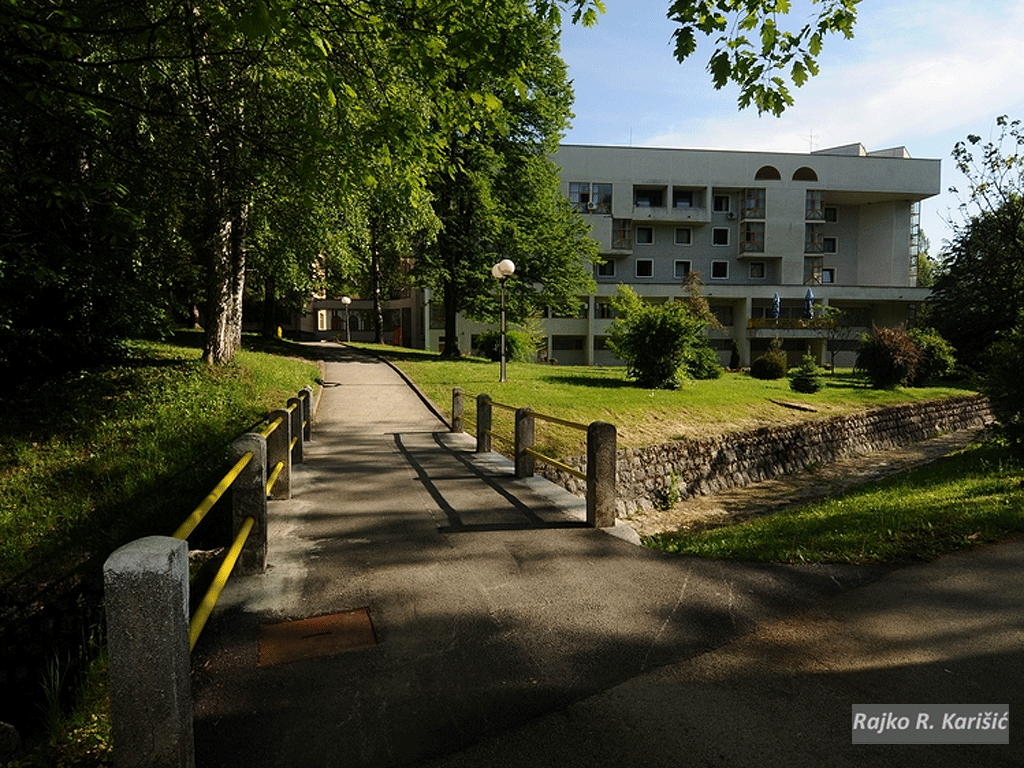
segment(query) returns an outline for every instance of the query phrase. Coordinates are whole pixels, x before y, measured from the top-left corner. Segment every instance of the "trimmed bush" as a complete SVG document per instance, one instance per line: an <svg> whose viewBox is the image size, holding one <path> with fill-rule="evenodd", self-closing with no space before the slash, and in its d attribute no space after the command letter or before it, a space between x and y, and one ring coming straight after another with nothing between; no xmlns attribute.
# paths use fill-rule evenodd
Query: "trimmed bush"
<svg viewBox="0 0 1024 768"><path fill-rule="evenodd" d="M777 380L785 377L787 373L787 362L785 353L781 351L770 351L765 354L755 359L751 365L750 374L753 378L765 380Z"/></svg>
<svg viewBox="0 0 1024 768"><path fill-rule="evenodd" d="M804 356L802 363L792 374L790 380L790 386L793 391L811 394L819 391L825 386L824 369L820 368L811 354Z"/></svg>

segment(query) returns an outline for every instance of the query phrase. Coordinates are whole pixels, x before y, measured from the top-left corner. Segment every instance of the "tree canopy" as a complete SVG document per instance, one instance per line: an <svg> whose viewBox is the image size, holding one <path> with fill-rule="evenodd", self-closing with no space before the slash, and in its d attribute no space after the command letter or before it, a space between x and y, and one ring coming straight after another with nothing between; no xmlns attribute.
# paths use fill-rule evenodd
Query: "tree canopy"
<svg viewBox="0 0 1024 768"><path fill-rule="evenodd" d="M122 338L201 318L206 331L205 358L212 363L230 362L240 342L243 299L248 293L263 300L265 325L272 326L275 303L301 300L329 276L380 295L381 260L416 257L416 277L443 296L448 314L463 310L483 317L493 310L494 285L487 277L488 262L508 256L520 267L509 286L513 310L528 314L542 304L563 305L588 287L588 259L594 254L581 221L557 194L557 175L547 159L569 121L572 93L557 49L562 13L574 23L593 24L604 7L601 0L360 0L356 2L271 0L133 3L125 0L8 0L0 13L0 369L70 366L113 354ZM668 13L680 24L675 49L680 60L693 53L697 34L716 37L710 68L716 88L733 81L741 90L740 103L778 114L791 101L786 82L798 85L812 73L825 34L851 34L857 0L820 0L817 21L787 33L779 21L790 10L787 0L689 0L672 3Z"/></svg>

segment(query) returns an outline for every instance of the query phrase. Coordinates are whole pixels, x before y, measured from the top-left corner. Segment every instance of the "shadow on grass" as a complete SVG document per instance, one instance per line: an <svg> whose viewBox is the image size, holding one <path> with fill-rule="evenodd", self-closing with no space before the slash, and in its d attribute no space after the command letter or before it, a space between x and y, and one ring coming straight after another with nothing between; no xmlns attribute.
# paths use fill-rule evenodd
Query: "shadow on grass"
<svg viewBox="0 0 1024 768"><path fill-rule="evenodd" d="M632 382L623 379L597 376L581 373L577 374L565 374L543 375L539 378L545 382L555 384L565 384L573 386L613 389L635 389L636 385Z"/></svg>

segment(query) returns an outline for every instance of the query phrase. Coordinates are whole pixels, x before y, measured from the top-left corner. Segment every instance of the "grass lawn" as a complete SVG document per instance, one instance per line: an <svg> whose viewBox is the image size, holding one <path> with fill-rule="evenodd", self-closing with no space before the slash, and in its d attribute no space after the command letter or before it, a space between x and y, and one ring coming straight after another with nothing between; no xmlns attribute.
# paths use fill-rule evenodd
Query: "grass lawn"
<svg viewBox="0 0 1024 768"><path fill-rule="evenodd" d="M807 507L717 529L663 534L646 539L644 545L682 554L753 561L887 563L934 557L938 554L1024 532L1024 486L1021 463L1006 447L993 442L974 447L923 468ZM617 425L620 447L832 416L869 408L971 393L958 387L910 388L884 392L868 388L849 372L826 376L826 389L812 395L791 392L787 380L762 381L732 372L717 380L691 382L678 391L642 391L626 379L622 368L562 367L509 363L507 383L498 383L498 364L474 359L443 361L434 353L365 346L393 360L444 410L450 409L451 388L461 386L470 394L488 393L495 400L584 423L598 419ZM559 457L584 453L584 444L574 431L545 425L546 437L537 437L543 451ZM495 410L495 425L511 434L514 428L509 414ZM806 412L782 403L814 409Z"/></svg>
<svg viewBox="0 0 1024 768"><path fill-rule="evenodd" d="M475 358L442 360L436 353L370 344L354 345L384 355L398 366L446 413L450 414L452 388L461 386L471 398L484 392L497 401L585 424L599 419L616 425L620 448L655 444L683 437L694 437L845 414L869 408L970 393L961 387L935 387L883 391L870 389L848 372L826 377L827 387L814 395L792 392L787 379L763 382L741 373L728 373L716 380L689 382L677 391L641 389L625 378L624 367L555 366L509 362L506 383L499 383L499 364ZM585 437L572 430L538 423L537 445L561 458L585 453ZM495 409L495 429L511 436L514 428L511 414ZM466 403L467 420L475 417L475 404ZM784 406L798 404L813 411Z"/></svg>
<svg viewBox="0 0 1024 768"><path fill-rule="evenodd" d="M93 555L104 557L116 546L139 535L169 535L224 474L228 444L274 408L280 407L304 385L314 383L320 373L314 364L288 357L241 351L235 364L222 369L208 368L192 345L139 342L131 345L131 358L124 364L38 382L9 394L0 417L0 584L32 569L44 569L32 578L65 572ZM208 520L195 533L202 538Z"/></svg>
<svg viewBox="0 0 1024 768"><path fill-rule="evenodd" d="M969 448L911 472L879 481L820 502L738 524L704 530L657 534L644 541L646 545L666 551L712 558L793 563L812 562L885 563L931 559L942 553L999 540L1024 532L1024 486L1021 459L995 440Z"/></svg>

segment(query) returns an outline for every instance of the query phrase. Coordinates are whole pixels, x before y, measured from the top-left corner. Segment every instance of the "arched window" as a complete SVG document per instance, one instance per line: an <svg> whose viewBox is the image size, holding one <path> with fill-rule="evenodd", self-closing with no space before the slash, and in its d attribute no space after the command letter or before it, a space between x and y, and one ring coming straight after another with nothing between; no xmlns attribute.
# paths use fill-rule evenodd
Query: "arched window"
<svg viewBox="0 0 1024 768"><path fill-rule="evenodd" d="M755 175L755 180L781 180L781 174L774 166L767 165L760 168Z"/></svg>
<svg viewBox="0 0 1024 768"><path fill-rule="evenodd" d="M818 177L816 173L812 168L806 167L801 167L795 171L792 177L794 181L803 181L816 182L818 181Z"/></svg>

